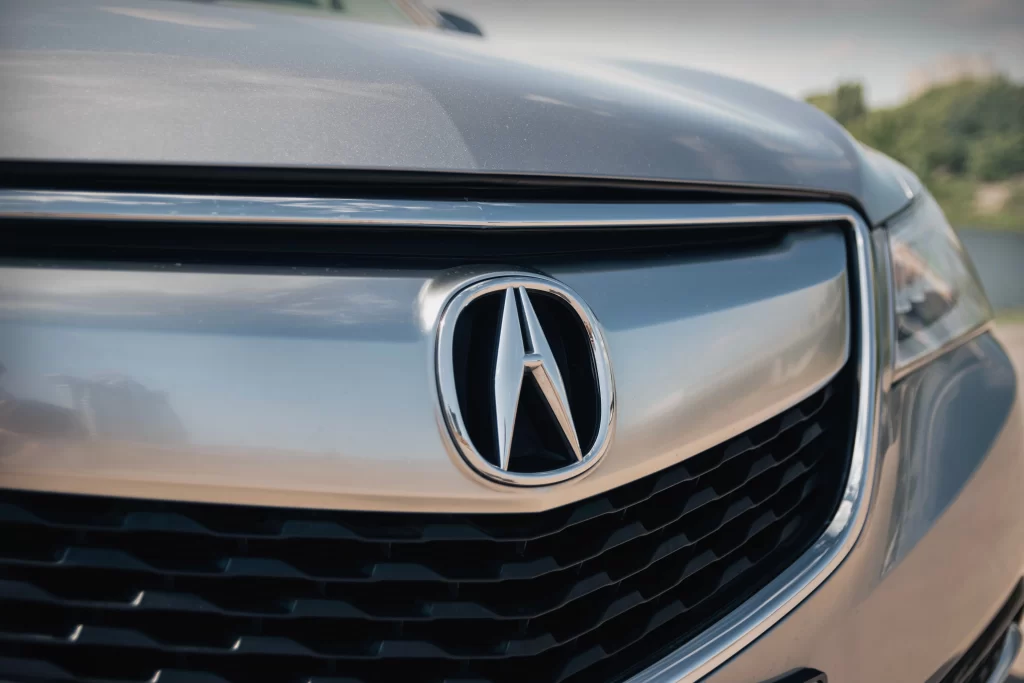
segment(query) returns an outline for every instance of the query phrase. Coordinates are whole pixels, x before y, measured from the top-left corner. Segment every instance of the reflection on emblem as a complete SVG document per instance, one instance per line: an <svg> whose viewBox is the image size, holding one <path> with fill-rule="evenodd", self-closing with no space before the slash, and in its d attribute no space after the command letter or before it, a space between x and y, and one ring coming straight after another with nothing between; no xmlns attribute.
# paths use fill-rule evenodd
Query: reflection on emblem
<svg viewBox="0 0 1024 683"><path fill-rule="evenodd" d="M460 455L480 474L505 484L546 485L577 476L596 464L608 446L614 415L613 383L605 343L593 313L572 290L549 278L534 275L506 276L473 279L454 295L443 312L438 332L437 364L440 399L447 429Z"/></svg>

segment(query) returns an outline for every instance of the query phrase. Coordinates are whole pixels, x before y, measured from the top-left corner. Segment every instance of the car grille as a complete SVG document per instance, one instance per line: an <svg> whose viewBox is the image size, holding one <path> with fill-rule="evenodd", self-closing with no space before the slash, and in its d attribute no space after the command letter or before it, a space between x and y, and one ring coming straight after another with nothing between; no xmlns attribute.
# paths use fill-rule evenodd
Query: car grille
<svg viewBox="0 0 1024 683"><path fill-rule="evenodd" d="M0 496L0 678L159 681L534 681L621 681L694 636L767 583L821 535L834 512L844 484L853 422L854 383L847 370L810 398L736 438L667 469L601 495L553 510L534 514L406 514L266 508L7 491Z"/></svg>

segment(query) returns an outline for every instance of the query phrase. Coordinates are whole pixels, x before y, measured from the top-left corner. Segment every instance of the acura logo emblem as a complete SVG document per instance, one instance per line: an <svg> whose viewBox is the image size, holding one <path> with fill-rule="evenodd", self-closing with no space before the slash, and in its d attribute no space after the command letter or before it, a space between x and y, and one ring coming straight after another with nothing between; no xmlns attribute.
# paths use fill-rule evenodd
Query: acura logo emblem
<svg viewBox="0 0 1024 683"><path fill-rule="evenodd" d="M459 455L478 473L500 483L530 486L552 484L581 474L596 464L607 449L614 419L613 383L605 342L593 313L571 289L553 279L536 275L500 275L472 279L457 291L444 309L438 329L437 357L438 387L445 426Z"/></svg>

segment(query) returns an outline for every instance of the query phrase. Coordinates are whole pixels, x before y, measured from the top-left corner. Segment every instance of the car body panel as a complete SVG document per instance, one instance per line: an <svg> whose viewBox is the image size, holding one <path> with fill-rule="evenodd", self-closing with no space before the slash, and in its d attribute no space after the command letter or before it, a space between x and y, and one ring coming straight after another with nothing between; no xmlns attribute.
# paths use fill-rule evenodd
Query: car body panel
<svg viewBox="0 0 1024 683"><path fill-rule="evenodd" d="M440 171L616 178L812 191L842 196L862 208L870 222L879 222L908 204L905 170L862 149L833 120L810 106L748 83L676 67L555 60L545 56L508 52L488 41L443 31L375 25L327 15L291 14L256 3L205 4L172 0L50 0L34 3L3 0L0 52L0 128L0 159Z"/></svg>

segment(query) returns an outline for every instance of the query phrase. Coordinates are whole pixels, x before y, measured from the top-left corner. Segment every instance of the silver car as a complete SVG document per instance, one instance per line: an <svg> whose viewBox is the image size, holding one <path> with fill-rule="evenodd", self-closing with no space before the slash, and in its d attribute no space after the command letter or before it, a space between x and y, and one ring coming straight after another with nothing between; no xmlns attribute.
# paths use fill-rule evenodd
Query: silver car
<svg viewBox="0 0 1024 683"><path fill-rule="evenodd" d="M323 2L304 10L270 3L155 0L4 1L0 73L0 679L13 681L430 682L831 683L1002 682L1019 647L1024 555L1022 424L1015 372L991 329L992 312L972 266L935 202L907 168L854 142L837 123L806 105L742 82L668 66L566 64L499 53L465 18L438 15L416 3Z"/></svg>

